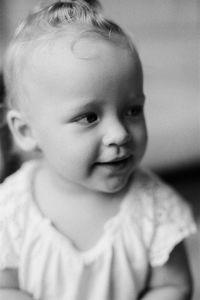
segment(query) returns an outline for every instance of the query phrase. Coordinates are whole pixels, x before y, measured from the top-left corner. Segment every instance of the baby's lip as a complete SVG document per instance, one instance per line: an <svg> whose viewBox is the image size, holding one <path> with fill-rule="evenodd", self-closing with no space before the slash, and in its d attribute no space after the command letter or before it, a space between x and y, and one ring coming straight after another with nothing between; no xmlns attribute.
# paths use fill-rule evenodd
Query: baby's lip
<svg viewBox="0 0 200 300"><path fill-rule="evenodd" d="M100 164L109 164L117 162L123 161L131 157L132 156L131 154L127 154L127 155L120 156L107 160L98 161L97 163Z"/></svg>

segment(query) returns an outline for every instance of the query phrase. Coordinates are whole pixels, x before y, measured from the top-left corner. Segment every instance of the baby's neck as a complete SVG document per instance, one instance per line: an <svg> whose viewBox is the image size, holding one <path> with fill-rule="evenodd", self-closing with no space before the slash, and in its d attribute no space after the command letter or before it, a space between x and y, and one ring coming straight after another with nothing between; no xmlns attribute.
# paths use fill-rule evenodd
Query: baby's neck
<svg viewBox="0 0 200 300"><path fill-rule="evenodd" d="M54 225L62 234L71 238L80 250L84 250L88 249L98 241L103 232L104 224L111 218L118 214L121 202L124 196L122 192L116 194L96 193L92 191L88 191L87 189L75 188L70 185L62 185L64 184L55 185L53 179L46 170L41 168L36 177L35 180L34 190L35 200L39 208L44 216L52 221Z"/></svg>
<svg viewBox="0 0 200 300"><path fill-rule="evenodd" d="M69 198L71 197L74 199L87 199L88 203L92 198L92 202L99 201L99 202L110 201L113 199L121 198L126 192L127 188L118 192L114 193L108 193L95 190L85 187L85 186L78 183L75 183L63 177L58 175L55 171L47 167L42 165L37 175L37 182L42 185L41 186L45 185L48 189L48 190L52 190L52 192L56 192L58 197L62 197L66 200L66 195L68 199Z"/></svg>

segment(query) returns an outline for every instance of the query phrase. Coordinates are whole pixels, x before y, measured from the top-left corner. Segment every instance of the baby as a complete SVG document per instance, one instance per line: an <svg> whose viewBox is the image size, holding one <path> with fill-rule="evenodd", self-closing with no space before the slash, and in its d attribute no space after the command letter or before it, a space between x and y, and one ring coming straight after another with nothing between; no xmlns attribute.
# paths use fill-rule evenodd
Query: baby
<svg viewBox="0 0 200 300"><path fill-rule="evenodd" d="M10 129L18 145L22 150L36 153L38 158L27 162L14 174L8 177L0 187L0 299L81 300L181 300L190 299L191 289L191 279L186 255L182 241L196 229L190 210L184 201L171 189L150 172L139 167L146 148L147 136L144 113L144 105L143 76L141 62L135 46L127 34L117 25L101 15L98 1L70 0L56 2L32 13L19 28L9 47L6 58L4 71L7 93L7 118Z"/></svg>

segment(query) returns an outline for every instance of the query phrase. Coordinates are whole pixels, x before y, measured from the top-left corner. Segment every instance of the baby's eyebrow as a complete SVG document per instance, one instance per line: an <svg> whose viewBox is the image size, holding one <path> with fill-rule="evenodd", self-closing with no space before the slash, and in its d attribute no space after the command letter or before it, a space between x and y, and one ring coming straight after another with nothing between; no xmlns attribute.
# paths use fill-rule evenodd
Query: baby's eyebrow
<svg viewBox="0 0 200 300"><path fill-rule="evenodd" d="M131 95L130 97L130 101L142 101L144 103L146 99L145 95L144 94L140 94L138 95Z"/></svg>
<svg viewBox="0 0 200 300"><path fill-rule="evenodd" d="M85 111L91 109L89 110L93 109L97 109L100 105L99 101L95 101L93 98L92 100L88 100L88 102L86 103L81 104L81 103L77 105L78 104L73 105L68 108L68 111L74 113L81 111Z"/></svg>

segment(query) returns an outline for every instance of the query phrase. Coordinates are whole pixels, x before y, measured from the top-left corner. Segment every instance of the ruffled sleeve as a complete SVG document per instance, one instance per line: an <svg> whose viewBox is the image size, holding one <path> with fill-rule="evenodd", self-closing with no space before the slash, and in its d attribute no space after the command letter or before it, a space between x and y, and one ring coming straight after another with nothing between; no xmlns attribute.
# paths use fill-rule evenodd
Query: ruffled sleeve
<svg viewBox="0 0 200 300"><path fill-rule="evenodd" d="M0 185L0 269L11 268L18 268L19 257L23 235L24 221L24 209L25 205L23 197L21 197L21 186L19 180L15 180L15 177L18 177L16 173L8 178L5 182Z"/></svg>
<svg viewBox="0 0 200 300"><path fill-rule="evenodd" d="M152 234L151 242L149 248L149 258L150 264L154 267L163 265L167 261L169 257L171 252L175 246L187 237L196 231L196 226L192 214L191 210L188 204L171 188L165 184L161 182L158 178L154 177L154 180L151 191L153 199L153 207Z"/></svg>

